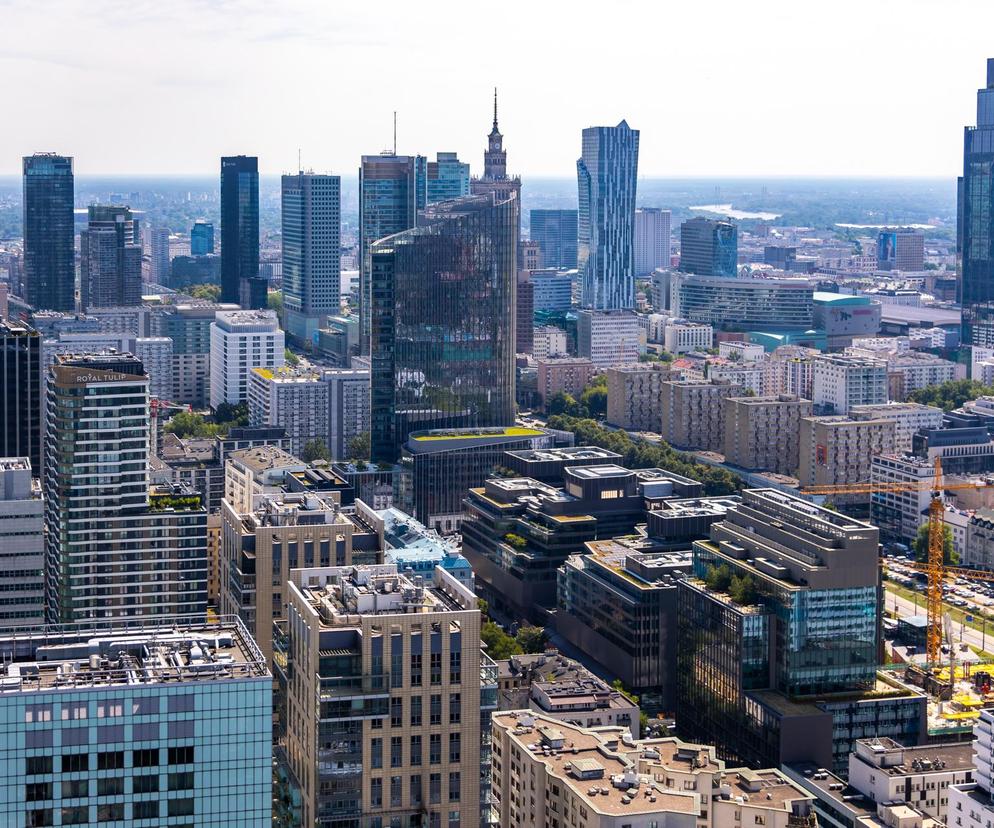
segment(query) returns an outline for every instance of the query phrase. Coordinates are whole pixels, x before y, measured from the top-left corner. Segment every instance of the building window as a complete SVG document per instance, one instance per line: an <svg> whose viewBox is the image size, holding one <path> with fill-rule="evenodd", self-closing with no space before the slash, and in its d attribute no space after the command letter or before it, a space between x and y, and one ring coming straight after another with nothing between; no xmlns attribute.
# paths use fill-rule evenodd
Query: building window
<svg viewBox="0 0 994 828"><path fill-rule="evenodd" d="M461 694L457 693L449 694L449 724L457 724L461 723Z"/></svg>
<svg viewBox="0 0 994 828"><path fill-rule="evenodd" d="M81 753L83 754L64 754L62 757L61 768L63 773L87 772L89 768L89 754Z"/></svg>
<svg viewBox="0 0 994 828"><path fill-rule="evenodd" d="M461 798L461 775L458 771L449 773L449 783L448 794L449 802L458 802Z"/></svg>
<svg viewBox="0 0 994 828"><path fill-rule="evenodd" d="M151 801L143 801L135 802L133 806L133 819L150 819L159 817L159 803L156 799Z"/></svg>

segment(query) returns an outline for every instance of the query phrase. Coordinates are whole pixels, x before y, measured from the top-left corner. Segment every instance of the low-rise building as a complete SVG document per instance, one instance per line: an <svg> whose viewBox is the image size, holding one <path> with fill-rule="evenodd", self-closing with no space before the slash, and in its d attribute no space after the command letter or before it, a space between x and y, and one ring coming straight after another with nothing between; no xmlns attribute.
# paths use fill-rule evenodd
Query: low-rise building
<svg viewBox="0 0 994 828"><path fill-rule="evenodd" d="M275 493L281 490L287 474L306 471L308 464L278 446L263 445L230 452L224 468L224 499L236 513L243 514L252 510L255 496L266 493Z"/></svg>
<svg viewBox="0 0 994 828"><path fill-rule="evenodd" d="M680 319L668 319L664 328L663 337L664 348L670 353L679 354L694 351L703 351L711 348L713 344L714 332L713 327L707 324Z"/></svg>
<svg viewBox="0 0 994 828"><path fill-rule="evenodd" d="M793 395L780 394L776 396L759 396L727 397L722 401L724 408L724 437L722 450L728 463L750 470L767 470L786 475L796 475L799 461L799 439L800 419L812 414L812 402Z"/></svg>
<svg viewBox="0 0 994 828"><path fill-rule="evenodd" d="M577 317L577 330L578 356L589 359L596 367L600 368L637 362L641 348L642 334L637 315L631 310L581 310Z"/></svg>
<svg viewBox="0 0 994 828"><path fill-rule="evenodd" d="M633 738L639 738L640 714L638 705L627 696L611 687L578 662L568 658L553 649L542 653L518 655L498 661L498 710L531 709L555 719L584 727L618 726L628 728Z"/></svg>
<svg viewBox="0 0 994 828"><path fill-rule="evenodd" d="M493 717L493 790L500 828L545 828L558 823L560 814L566 821L575 813L582 828L624 828L628 826L655 826L659 828L728 828L761 825L771 828L816 828L811 796L777 770L726 769L711 747L687 743L675 738L636 741L623 728L586 728L531 711L496 712ZM531 804L533 785L536 805Z"/></svg>
<svg viewBox="0 0 994 828"><path fill-rule="evenodd" d="M562 481L564 468L578 466L617 464L622 460L621 455L596 446L566 446L560 447L505 452L504 465L519 476L533 479L555 485Z"/></svg>
<svg viewBox="0 0 994 828"><path fill-rule="evenodd" d="M564 356L568 355L566 331L561 328L553 326L541 326L533 329L532 354L536 360L545 360L551 357Z"/></svg>

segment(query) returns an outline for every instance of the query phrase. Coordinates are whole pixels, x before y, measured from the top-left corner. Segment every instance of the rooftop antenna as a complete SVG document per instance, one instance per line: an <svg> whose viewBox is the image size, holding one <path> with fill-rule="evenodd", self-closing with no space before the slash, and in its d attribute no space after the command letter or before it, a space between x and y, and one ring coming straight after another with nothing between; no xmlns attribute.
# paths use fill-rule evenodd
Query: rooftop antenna
<svg viewBox="0 0 994 828"><path fill-rule="evenodd" d="M302 148L298 147L298 172L302 174L302 158L301 149Z"/></svg>
<svg viewBox="0 0 994 828"><path fill-rule="evenodd" d="M395 110L393 113L393 153L396 157L397 149L397 113Z"/></svg>

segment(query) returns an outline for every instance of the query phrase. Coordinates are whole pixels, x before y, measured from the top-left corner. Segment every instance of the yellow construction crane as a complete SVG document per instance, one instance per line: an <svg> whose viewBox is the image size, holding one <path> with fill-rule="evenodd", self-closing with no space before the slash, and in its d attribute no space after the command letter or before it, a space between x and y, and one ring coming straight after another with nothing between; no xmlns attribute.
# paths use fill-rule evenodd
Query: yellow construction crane
<svg viewBox="0 0 994 828"><path fill-rule="evenodd" d="M929 545L927 563L911 567L927 573L926 601L927 613L926 648L929 663L938 663L942 639L943 612L942 595L943 583L947 575L982 580L994 580L994 575L960 568L946 567L943 560L945 506L943 499L943 491L980 488L983 484L977 483L943 483L941 461L937 455L934 462L934 479L929 481L861 483L848 485L827 485L802 487L804 494L825 495L891 493L900 493L930 491L932 495L928 512L928 529Z"/></svg>

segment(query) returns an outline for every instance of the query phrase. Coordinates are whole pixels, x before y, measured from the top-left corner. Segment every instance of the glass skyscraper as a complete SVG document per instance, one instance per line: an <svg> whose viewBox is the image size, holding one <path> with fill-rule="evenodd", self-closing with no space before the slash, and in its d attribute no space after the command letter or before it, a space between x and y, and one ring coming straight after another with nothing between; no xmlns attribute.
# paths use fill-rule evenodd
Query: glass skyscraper
<svg viewBox="0 0 994 828"><path fill-rule="evenodd" d="M257 157L235 156L221 158L221 288L221 302L239 303L245 309L258 309L266 307L268 281L259 275L259 192L258 161Z"/></svg>
<svg viewBox="0 0 994 828"><path fill-rule="evenodd" d="M74 242L74 179L72 158L48 153L23 157L23 178L24 298L33 308L71 312L75 310L75 265Z"/></svg>
<svg viewBox="0 0 994 828"><path fill-rule="evenodd" d="M958 298L963 308L964 338L968 343L985 347L994 345L994 81L994 58L987 60L987 83L977 94L977 125L965 127L963 173L959 183L958 225L962 267Z"/></svg>
<svg viewBox="0 0 994 828"><path fill-rule="evenodd" d="M427 161L426 204L465 196L470 194L470 168L468 163L460 162L455 152L438 152L435 161Z"/></svg>
<svg viewBox="0 0 994 828"><path fill-rule="evenodd" d="M542 264L544 268L572 269L577 267L577 230L578 214L577 210L543 209L532 209L530 213L530 239L540 244Z"/></svg>
<svg viewBox="0 0 994 828"><path fill-rule="evenodd" d="M141 304L142 276L142 248L138 222L128 207L91 205L88 211L88 227L80 233L80 305L82 310L103 307L131 307Z"/></svg>
<svg viewBox="0 0 994 828"><path fill-rule="evenodd" d="M684 222L681 226L680 270L702 276L735 277L737 273L737 228L732 222L709 219L699 216Z"/></svg>
<svg viewBox="0 0 994 828"><path fill-rule="evenodd" d="M41 477L41 435L40 364L41 338L37 332L23 323L0 321L0 421L0 457L26 457L30 460L33 476Z"/></svg>
<svg viewBox="0 0 994 828"><path fill-rule="evenodd" d="M419 199L418 159L413 156L399 156L389 152L378 155L363 155L359 172L360 192L360 297L359 301L360 323L359 345L361 354L369 354L370 345L371 266L370 247L378 240L414 227L417 210L423 206L423 199Z"/></svg>
<svg viewBox="0 0 994 828"><path fill-rule="evenodd" d="M190 252L192 256L210 255L214 253L214 224L198 219L191 228L190 239Z"/></svg>
<svg viewBox="0 0 994 828"><path fill-rule="evenodd" d="M340 229L340 176L300 172L282 177L282 244L284 311L284 328L299 343L310 342L329 314L337 314L340 309L340 266L341 258Z"/></svg>
<svg viewBox="0 0 994 828"><path fill-rule="evenodd" d="M371 251L372 334L371 339L371 431L372 457L375 461L394 462L410 431L437 428L504 426L514 423L514 332L518 198L497 201L489 194L439 203L426 209L423 225L376 242Z"/></svg>
<svg viewBox="0 0 994 828"><path fill-rule="evenodd" d="M582 156L577 162L579 206L578 219L578 264L582 286L581 303L583 307L595 310L631 309L635 307L634 254L634 225L639 139L639 130L632 130L624 120L615 127L592 127L582 130Z"/></svg>

